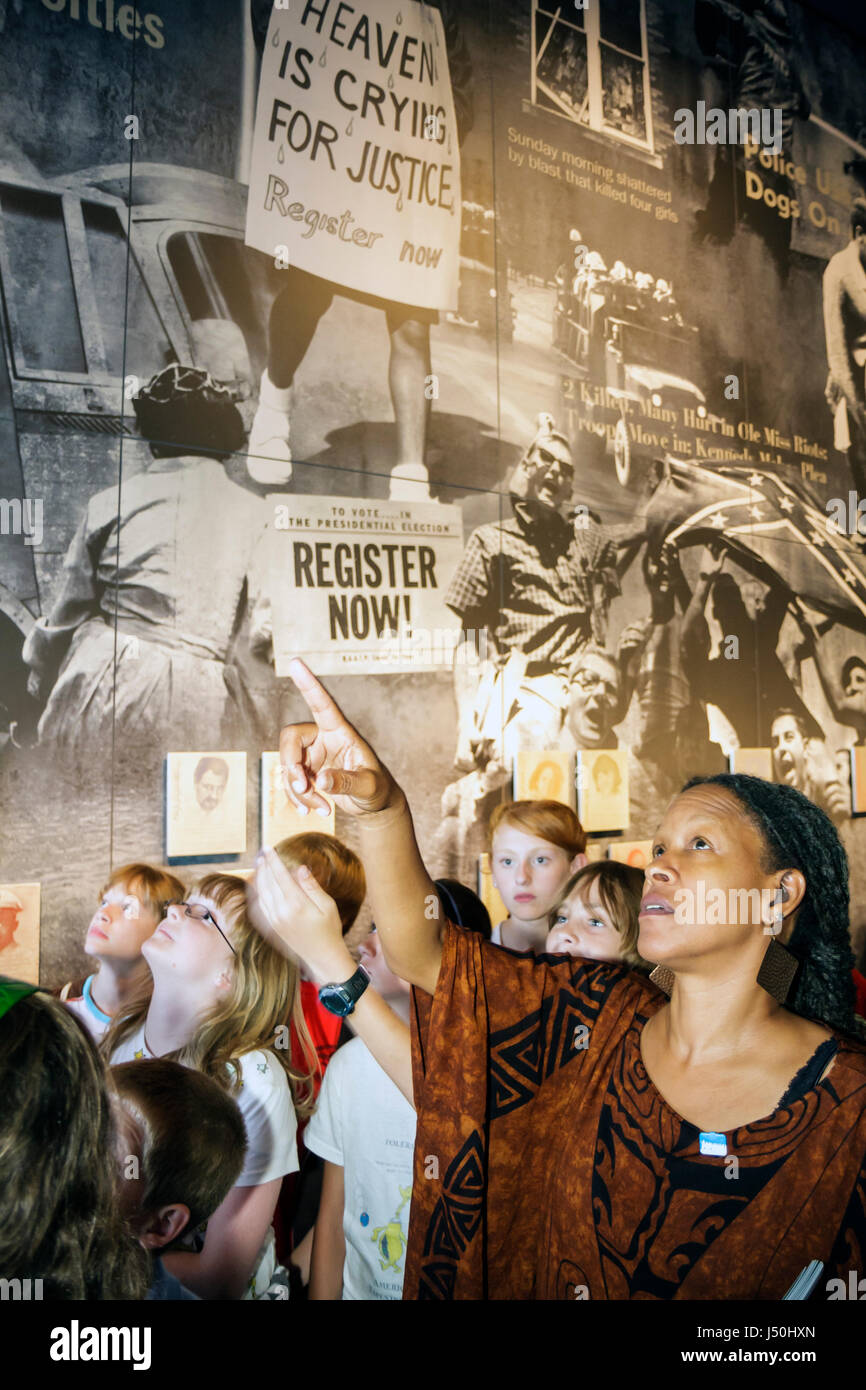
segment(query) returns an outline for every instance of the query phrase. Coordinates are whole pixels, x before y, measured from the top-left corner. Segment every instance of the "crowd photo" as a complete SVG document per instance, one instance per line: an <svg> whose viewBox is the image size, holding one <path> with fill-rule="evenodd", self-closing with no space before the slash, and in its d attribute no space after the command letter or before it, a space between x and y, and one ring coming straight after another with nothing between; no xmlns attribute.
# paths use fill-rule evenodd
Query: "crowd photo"
<svg viewBox="0 0 866 1390"><path fill-rule="evenodd" d="M614 1335L629 1370L653 1338L661 1370L689 1359L807 1361L855 1351L853 1327L833 1305L866 1300L866 493L866 20L841 0L595 0L568 7L541 0L211 0L152 0L151 10L73 0L9 0L0 10L0 1304L51 1305L50 1361L123 1360L158 1369L159 1303L247 1301L322 1302L562 1301L635 1308L594 1330ZM183 1367L220 1370L221 1330L165 1311ZM275 1313L260 1352L286 1334Z"/></svg>

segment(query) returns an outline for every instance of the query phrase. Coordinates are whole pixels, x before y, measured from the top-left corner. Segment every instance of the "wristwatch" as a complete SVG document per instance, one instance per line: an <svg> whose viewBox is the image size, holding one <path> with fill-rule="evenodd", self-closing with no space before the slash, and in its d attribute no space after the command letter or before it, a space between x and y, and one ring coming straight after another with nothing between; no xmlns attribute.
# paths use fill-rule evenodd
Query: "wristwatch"
<svg viewBox="0 0 866 1390"><path fill-rule="evenodd" d="M322 986L318 992L319 1001L327 1010L340 1017L346 1017L352 1013L358 1001L370 982L370 974L360 965L353 975L343 984L328 983Z"/></svg>

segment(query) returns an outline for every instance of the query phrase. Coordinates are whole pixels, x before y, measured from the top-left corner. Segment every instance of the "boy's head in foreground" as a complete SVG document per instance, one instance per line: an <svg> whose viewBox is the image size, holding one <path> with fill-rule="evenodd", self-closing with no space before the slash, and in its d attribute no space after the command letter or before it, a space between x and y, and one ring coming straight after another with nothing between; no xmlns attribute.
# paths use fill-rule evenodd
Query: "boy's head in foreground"
<svg viewBox="0 0 866 1390"><path fill-rule="evenodd" d="M112 1067L110 1074L119 1103L118 1114L121 1207L133 1236L148 1250L169 1250L182 1234L198 1229L219 1207L241 1174L247 1143L243 1119L233 1099L210 1077L166 1059L142 1059Z"/></svg>

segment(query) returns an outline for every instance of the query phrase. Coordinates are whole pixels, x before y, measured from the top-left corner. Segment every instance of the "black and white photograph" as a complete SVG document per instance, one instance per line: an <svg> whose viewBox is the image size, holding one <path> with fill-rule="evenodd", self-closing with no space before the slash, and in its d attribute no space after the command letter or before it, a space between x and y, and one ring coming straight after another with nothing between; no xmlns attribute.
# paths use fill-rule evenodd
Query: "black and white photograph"
<svg viewBox="0 0 866 1390"><path fill-rule="evenodd" d="M28 1231L52 1183L35 1161L1 1177L0 1283L42 1280L50 1299L351 1300L559 1299L744 1305L850 1298L866 1277L866 494L866 22L849 0L290 0L0 0L0 1092L0 1153L41 1153L27 1049L52 1027L52 1105L70 1136L63 1168L77 1213L69 1239L14 1253L12 1206ZM201 1198L173 1190L159 1206L190 1212L188 1228L118 1207L107 1180L108 1082L77 1049L62 991L72 986L128 1111L167 1135L164 1096L219 1136L220 1171ZM80 929L98 904L113 948L95 970ZM142 944L123 916L127 881L154 930Z"/></svg>
<svg viewBox="0 0 866 1390"><path fill-rule="evenodd" d="M576 778L578 812L582 825L589 832L626 830L630 823L628 749L578 753Z"/></svg>

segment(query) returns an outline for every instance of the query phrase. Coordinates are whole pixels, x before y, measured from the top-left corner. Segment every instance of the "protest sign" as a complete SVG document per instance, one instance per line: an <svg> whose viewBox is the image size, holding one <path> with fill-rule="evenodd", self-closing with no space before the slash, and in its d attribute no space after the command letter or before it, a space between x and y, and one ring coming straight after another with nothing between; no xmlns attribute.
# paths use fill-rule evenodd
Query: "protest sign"
<svg viewBox="0 0 866 1390"><path fill-rule="evenodd" d="M414 0L378 0L367 8L329 0L298 0L288 9L273 7L262 61L247 209L246 244L275 257L276 265L297 267L350 289L428 309L456 309L460 224L460 165L457 131L442 21L437 11Z"/></svg>
<svg viewBox="0 0 866 1390"><path fill-rule="evenodd" d="M298 496L274 500L274 518L269 533L268 587L272 610L275 669L278 676L286 676L289 661L300 654L320 674L416 671L450 668L462 625L443 600L464 548L460 507L431 503L368 502L353 498Z"/></svg>

